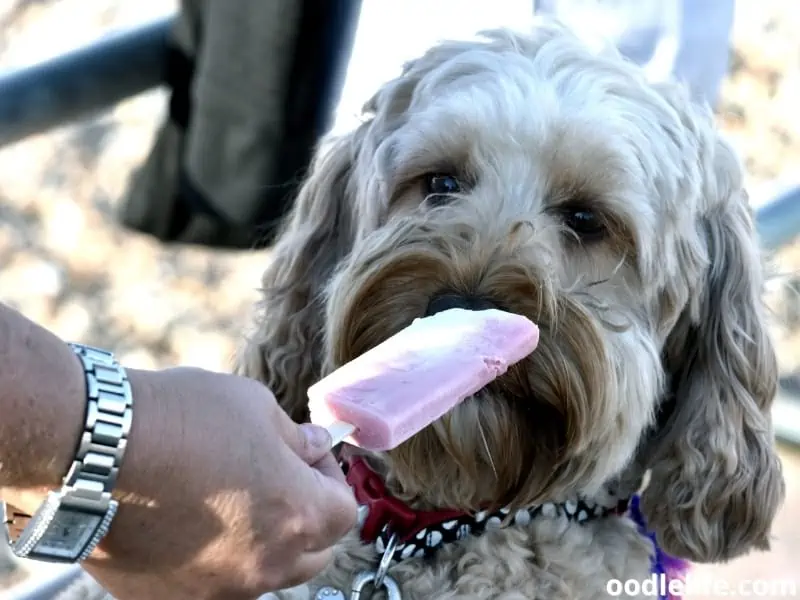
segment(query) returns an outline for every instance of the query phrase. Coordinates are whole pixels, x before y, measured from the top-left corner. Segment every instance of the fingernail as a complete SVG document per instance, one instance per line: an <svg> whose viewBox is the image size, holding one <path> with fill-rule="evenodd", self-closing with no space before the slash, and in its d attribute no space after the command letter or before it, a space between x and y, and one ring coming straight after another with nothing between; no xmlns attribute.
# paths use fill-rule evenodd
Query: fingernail
<svg viewBox="0 0 800 600"><path fill-rule="evenodd" d="M316 425L310 424L302 424L301 427L309 445L310 446L316 448L331 448L331 439L330 435L326 429Z"/></svg>

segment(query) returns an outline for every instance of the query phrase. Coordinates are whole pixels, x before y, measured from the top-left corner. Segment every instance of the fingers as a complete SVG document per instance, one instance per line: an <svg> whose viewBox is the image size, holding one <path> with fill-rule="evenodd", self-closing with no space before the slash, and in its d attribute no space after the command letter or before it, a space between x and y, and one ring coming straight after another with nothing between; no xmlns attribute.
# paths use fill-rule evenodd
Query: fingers
<svg viewBox="0 0 800 600"><path fill-rule="evenodd" d="M352 491L345 481L345 477L331 451L331 437L324 428L310 424L297 425L281 411L282 435L290 451L302 461L294 471L292 481L296 498L303 500L296 505L301 512L305 531L303 547L306 551L317 552L329 549L354 527L357 517L357 505Z"/></svg>
<svg viewBox="0 0 800 600"><path fill-rule="evenodd" d="M292 478L286 482L291 486L290 498L297 499L290 504L295 516L294 522L298 536L299 547L306 551L322 551L333 546L354 527L357 517L357 504L353 494L332 454L328 452L312 466L305 464L288 449L287 461L297 464L291 468Z"/></svg>
<svg viewBox="0 0 800 600"><path fill-rule="evenodd" d="M315 464L332 450L332 438L325 428L308 423L297 425L285 413L281 416L283 436L286 443L302 461L309 465Z"/></svg>
<svg viewBox="0 0 800 600"><path fill-rule="evenodd" d="M323 550L335 544L354 527L357 519L357 505L351 488L337 476L330 476L315 468L312 472L312 481L306 490L304 510L308 534L306 540L305 549L309 551L318 551ZM325 467L329 469L334 468L338 471L338 466L334 465ZM330 461L335 463L331 455Z"/></svg>
<svg viewBox="0 0 800 600"><path fill-rule="evenodd" d="M326 452L322 458L311 466L318 471L324 476L337 480L346 485L346 479L345 475L341 469L337 460L331 452Z"/></svg>

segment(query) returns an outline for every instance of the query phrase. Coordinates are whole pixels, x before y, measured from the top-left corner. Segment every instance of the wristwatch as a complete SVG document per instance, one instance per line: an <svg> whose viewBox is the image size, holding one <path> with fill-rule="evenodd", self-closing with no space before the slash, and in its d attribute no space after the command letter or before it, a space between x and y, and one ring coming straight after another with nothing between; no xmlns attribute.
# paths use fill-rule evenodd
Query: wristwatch
<svg viewBox="0 0 800 600"><path fill-rule="evenodd" d="M120 465L123 458L132 421L132 394L126 373L110 352L79 344L69 344L80 360L85 373L87 399L86 420L76 455L60 490L50 492L35 514L30 516L4 505L4 519L13 553L18 557L58 563L75 563L86 559L107 533L119 505L112 495Z"/></svg>

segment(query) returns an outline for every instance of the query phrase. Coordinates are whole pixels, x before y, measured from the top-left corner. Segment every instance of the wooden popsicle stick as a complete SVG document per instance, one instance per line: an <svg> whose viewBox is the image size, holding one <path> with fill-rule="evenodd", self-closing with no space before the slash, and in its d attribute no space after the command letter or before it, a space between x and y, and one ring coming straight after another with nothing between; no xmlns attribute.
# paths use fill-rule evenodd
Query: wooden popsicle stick
<svg viewBox="0 0 800 600"><path fill-rule="evenodd" d="M336 421L326 427L332 438L334 447L343 441L355 432L356 427L348 423L341 421Z"/></svg>

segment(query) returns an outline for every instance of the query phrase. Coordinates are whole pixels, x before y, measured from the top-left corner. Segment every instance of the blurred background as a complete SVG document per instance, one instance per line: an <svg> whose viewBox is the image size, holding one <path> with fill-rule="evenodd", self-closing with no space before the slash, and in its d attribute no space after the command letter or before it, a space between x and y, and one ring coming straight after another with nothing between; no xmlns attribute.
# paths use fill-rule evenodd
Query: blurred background
<svg viewBox="0 0 800 600"><path fill-rule="evenodd" d="M74 123L0 149L0 298L62 337L114 349L124 365L149 368L181 364L226 371L269 257L268 251L215 250L183 246L167 246L118 226L115 214L132 172L144 161L166 109L166 94L160 89L137 96L92 119ZM779 186L800 180L800 16L795 0L737 0L730 65L717 112L720 126L733 139L747 166L750 192L756 206L771 198ZM173 0L0 0L0 74L38 63L108 35L174 13L178 4ZM430 2L430 18L403 25L403 3L366 3L334 128L351 126L360 105L380 82L394 75L404 59L412 57L440 37L452 37L452 2ZM800 585L800 451L786 442L781 446L789 495L774 530L773 551L739 559L728 565L697 568L698 575L724 578L732 584L741 579L794 579ZM769 257L774 275L768 290L783 372L788 378L800 370L800 244L791 243ZM485 2L456 25L466 32L530 17L530 3ZM396 23L395 30L366 26L370 18ZM11 583L0 574L0 590ZM366 45L381 51L363 52ZM791 419L791 413L780 414L780 419Z"/></svg>

